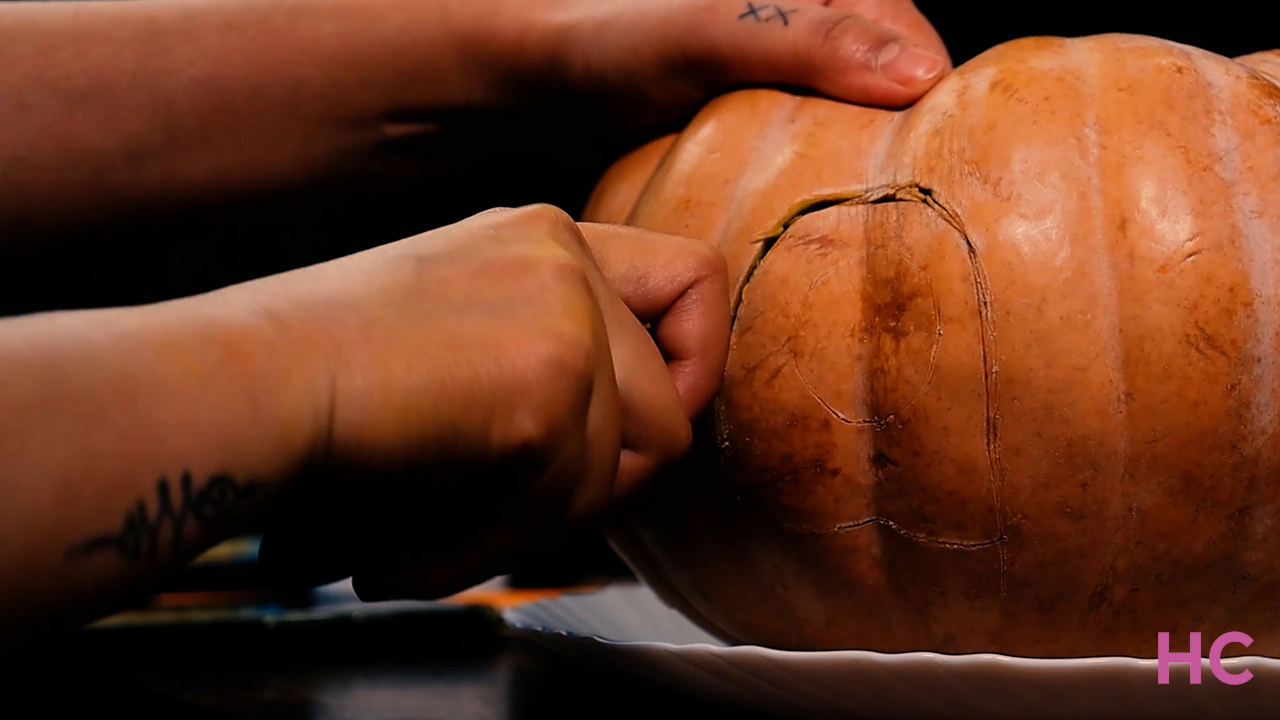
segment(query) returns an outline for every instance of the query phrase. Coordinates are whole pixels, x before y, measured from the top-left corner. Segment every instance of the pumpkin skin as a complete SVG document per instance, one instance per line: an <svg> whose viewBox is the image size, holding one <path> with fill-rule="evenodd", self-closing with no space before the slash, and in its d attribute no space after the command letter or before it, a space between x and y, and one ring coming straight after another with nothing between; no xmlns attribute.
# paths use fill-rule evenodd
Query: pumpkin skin
<svg viewBox="0 0 1280 720"><path fill-rule="evenodd" d="M1280 89L1267 78L1280 64L1268 53L1235 60L1142 35L1077 38L1029 38L998 46L957 69L908 110L887 112L769 90L740 91L712 101L681 134L657 141L618 163L600 182L583 218L700 238L721 248L729 263L734 321L728 365L714 411L714 435L675 476L654 484L610 538L625 559L668 602L722 638L783 648L1002 653L1029 656L1155 655L1157 632L1170 632L1179 651L1190 633L1246 632L1255 643L1227 646L1226 654L1280 655Z"/></svg>

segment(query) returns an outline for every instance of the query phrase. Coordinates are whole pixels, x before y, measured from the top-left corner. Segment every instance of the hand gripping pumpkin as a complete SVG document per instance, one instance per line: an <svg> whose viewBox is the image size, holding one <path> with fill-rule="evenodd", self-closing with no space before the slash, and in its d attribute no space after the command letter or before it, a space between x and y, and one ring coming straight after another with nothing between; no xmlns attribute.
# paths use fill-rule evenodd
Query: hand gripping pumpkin
<svg viewBox="0 0 1280 720"><path fill-rule="evenodd" d="M1184 648L1189 632L1245 631L1255 642L1227 653L1280 655L1280 90L1267 79L1270 54L1234 60L1162 40L1111 34L1080 39L1032 38L1001 45L960 67L908 110L894 113L766 90L741 91L711 102L684 132L641 149L612 168L591 199L586 217L701 238L720 247L729 261L735 318L728 367L714 413L715 447L680 476L657 485L613 540L625 557L666 600L724 638L785 648L1007 653L1027 656L1156 655L1157 632L1171 632L1174 649Z"/></svg>

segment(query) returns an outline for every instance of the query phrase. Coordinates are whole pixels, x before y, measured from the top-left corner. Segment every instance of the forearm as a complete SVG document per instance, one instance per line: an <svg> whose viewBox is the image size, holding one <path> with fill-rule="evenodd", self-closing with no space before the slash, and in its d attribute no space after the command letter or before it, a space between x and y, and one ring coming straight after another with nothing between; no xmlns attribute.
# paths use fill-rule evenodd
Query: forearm
<svg viewBox="0 0 1280 720"><path fill-rule="evenodd" d="M476 24L461 16L467 4L391 0L154 0L147 2L7 3L0 5L0 246L91 227L101 222L259 194L347 172L364 172L395 156L394 145L439 131L432 118L482 106L494 91L484 83L485 56L463 31Z"/></svg>
<svg viewBox="0 0 1280 720"><path fill-rule="evenodd" d="M911 102L933 84L945 67L945 47L911 3L892 0L858 2L866 16L812 0L763 16L735 0L654 0L631 2L576 0L111 0L67 3L0 3L0 246L89 228L117 216L140 217L204 202L225 202L377 168L418 169L447 159L564 143L580 147L597 132L623 141L625 132L678 120L712 93L739 83L777 83L806 87L846 101L898 106ZM884 68L878 59L893 46L917 49L896 54Z"/></svg>
<svg viewBox="0 0 1280 720"><path fill-rule="evenodd" d="M243 524L311 457L324 432L323 388L314 387L307 357L265 317L247 313L212 295L197 299L140 308L38 315L0 321L0 636L37 628L47 619L90 619L149 575L185 561Z"/></svg>

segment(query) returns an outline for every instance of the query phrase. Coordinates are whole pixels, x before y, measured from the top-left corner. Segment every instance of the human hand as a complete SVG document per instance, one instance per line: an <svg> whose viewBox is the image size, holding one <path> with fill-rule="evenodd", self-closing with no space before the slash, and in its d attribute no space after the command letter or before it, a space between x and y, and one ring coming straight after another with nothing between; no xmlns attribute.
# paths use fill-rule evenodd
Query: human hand
<svg viewBox="0 0 1280 720"><path fill-rule="evenodd" d="M602 3L595 0L469 0L441 3L449 8L440 42L461 49L448 80L437 75L435 95L463 98L467 108L500 107L517 110L516 116L467 112L468 122L447 134L477 135L487 150L512 145L631 137L686 116L716 93L742 85L779 84L859 104L892 107L908 105L930 88L951 66L945 45L911 0L796 0L779 4L742 0L658 0ZM441 116L443 128L450 128L449 116ZM470 148L476 143L464 142L454 148Z"/></svg>
<svg viewBox="0 0 1280 720"><path fill-rule="evenodd" d="M474 5L495 5L484 30L496 41L495 53L507 54L508 68L520 82L535 87L554 85L623 96L640 106L671 110L704 101L709 93L740 83L778 83L815 90L841 100L872 105L900 106L914 101L951 66L947 51L937 33L910 0L796 0L779 4L741 0L654 0L647 2L598 3L593 0L545 0L521 3L502 2L500 13L492 0Z"/></svg>
<svg viewBox="0 0 1280 720"><path fill-rule="evenodd" d="M666 463L681 456L691 441L690 419L711 401L724 368L729 326L727 281L722 258L704 243L624 227L576 223L549 205L485 212L462 222L350 257L230 289L271 317L315 365L310 368L327 400L315 427L323 448L270 521L262 552L263 566L302 585L353 575L358 593L367 599L441 596L509 570L521 555L584 525Z"/></svg>

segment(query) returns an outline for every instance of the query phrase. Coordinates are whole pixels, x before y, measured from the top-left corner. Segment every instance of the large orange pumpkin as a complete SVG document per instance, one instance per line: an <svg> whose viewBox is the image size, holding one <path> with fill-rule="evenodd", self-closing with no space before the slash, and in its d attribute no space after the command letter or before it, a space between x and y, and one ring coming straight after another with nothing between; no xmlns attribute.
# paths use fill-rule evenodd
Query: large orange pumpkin
<svg viewBox="0 0 1280 720"><path fill-rule="evenodd" d="M1270 54L1234 60L1146 36L1107 35L1076 39L1030 38L998 46L959 68L910 109L895 113L767 90L740 91L714 101L684 130L621 159L596 189L585 217L696 237L718 245L729 260L735 317L728 367L715 409L712 461L657 486L613 539L624 556L665 599L723 638L787 648L863 648L883 651L998 652L1031 656L1156 655L1157 632L1172 632L1174 650L1186 648L1187 632L1244 631L1256 642L1227 652L1280 655L1280 89L1266 78Z"/></svg>

